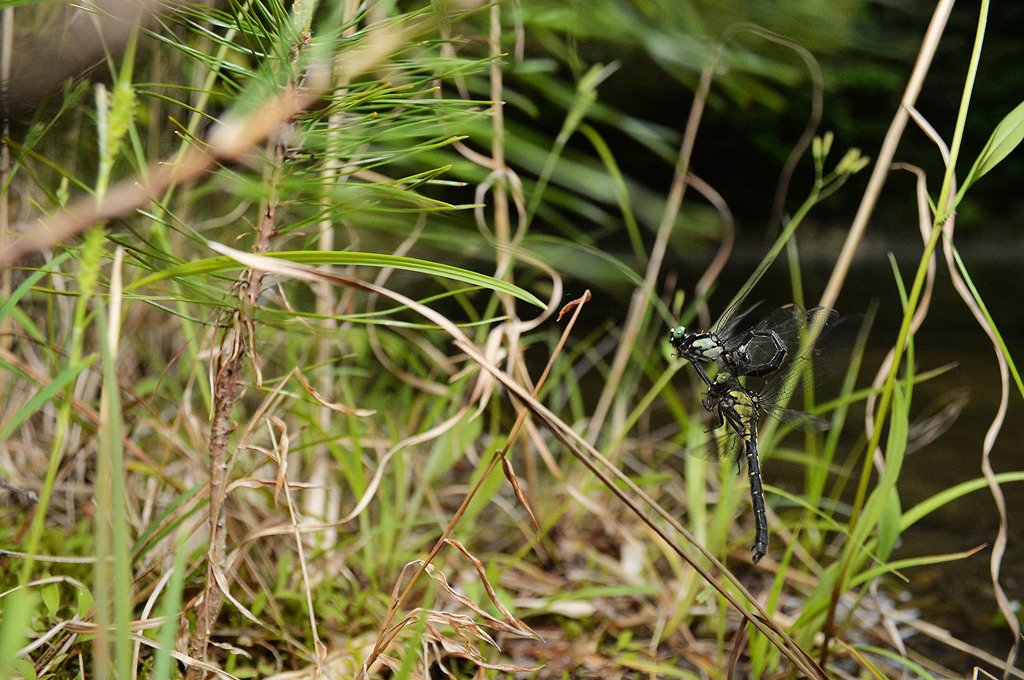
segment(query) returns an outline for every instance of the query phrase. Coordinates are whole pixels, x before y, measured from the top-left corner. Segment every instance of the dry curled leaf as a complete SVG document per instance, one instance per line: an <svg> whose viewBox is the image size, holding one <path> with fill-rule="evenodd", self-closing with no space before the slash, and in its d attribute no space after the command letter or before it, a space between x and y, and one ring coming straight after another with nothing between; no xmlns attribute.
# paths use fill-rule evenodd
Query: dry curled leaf
<svg viewBox="0 0 1024 680"><path fill-rule="evenodd" d="M364 409L352 408L345 405L327 401L308 381L300 370L295 370L300 382L313 399L325 407L336 412L348 415L353 415L363 417L374 415L377 411L370 409Z"/></svg>
<svg viewBox="0 0 1024 680"><path fill-rule="evenodd" d="M517 498L530 517L537 535L540 536L540 528L536 518L532 510L523 488L514 472L511 464L505 456L501 456L502 468L506 478L510 483Z"/></svg>

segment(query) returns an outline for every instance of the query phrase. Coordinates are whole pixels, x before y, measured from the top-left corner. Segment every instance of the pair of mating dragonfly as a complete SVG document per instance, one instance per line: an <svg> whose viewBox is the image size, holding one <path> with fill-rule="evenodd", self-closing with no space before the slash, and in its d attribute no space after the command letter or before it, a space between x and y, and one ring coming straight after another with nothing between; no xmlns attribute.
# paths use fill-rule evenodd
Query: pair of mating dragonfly
<svg viewBox="0 0 1024 680"><path fill-rule="evenodd" d="M757 562L767 553L769 533L757 445L757 422L765 413L806 431L828 430L830 422L807 413L784 408L776 403L797 391L807 370L817 371L816 380L824 378L828 370L821 365L820 355L836 336L838 314L835 310L819 307L808 310L795 303L781 307L757 324L742 332L738 330L741 321L753 308L732 318L737 302L726 313L713 331L689 331L682 325L671 330L669 340L678 357L689 360L707 387L703 400L704 408L712 414L712 430L727 424L733 432L725 446L735 451L735 458L746 457L755 524L753 562ZM746 385L739 378L768 378L759 388ZM708 375L707 368L716 364L719 370L713 379Z"/></svg>

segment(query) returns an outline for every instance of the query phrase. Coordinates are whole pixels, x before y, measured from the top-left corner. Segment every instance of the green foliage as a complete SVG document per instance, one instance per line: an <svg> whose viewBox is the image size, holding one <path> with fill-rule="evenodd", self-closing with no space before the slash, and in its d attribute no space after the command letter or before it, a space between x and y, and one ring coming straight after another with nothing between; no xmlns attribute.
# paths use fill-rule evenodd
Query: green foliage
<svg viewBox="0 0 1024 680"><path fill-rule="evenodd" d="M959 194L963 194L968 188L1002 161L1024 140L1024 102L1015 108L997 125L991 136L966 177Z"/></svg>
<svg viewBox="0 0 1024 680"><path fill-rule="evenodd" d="M530 624L539 621L617 667L664 675L833 675L809 659L836 657L881 676L897 667L928 673L888 649L835 647L861 635L856 614L888 579L911 578L915 567L961 555L899 556L899 540L916 521L987 484L971 479L906 510L899 483L914 436L915 389L943 371L918 365L909 324L921 303L927 257L909 283L893 268L906 318L887 383L856 390L864 342L853 356L839 397L802 406L831 419L832 431L798 440L771 424L761 430L765 460L800 464L803 485L767 484L774 542L766 570L748 579L749 515L747 477L689 454L708 441L698 380L668 351L664 326L701 317L718 272L692 287L684 265L720 242L727 260L733 205L753 198L719 193L702 178L702 165L755 163L756 133L735 154L694 139L707 117L752 106L775 115L790 108L807 75L774 29L810 50L856 49L860 2L811 2L783 9L762 3L529 2L470 10L444 5L239 3L173 8L107 58L108 84L68 84L56 112L41 110L15 142L1 200L20 213L17 231L58 242L4 273L0 471L13 487L39 490L39 502L0 503L5 569L0 607L0 678L77 676L81 657L97 676L171 678L212 595L223 594L205 661L238 677L320 672L355 677L364 662L379 676L428 677L434 661L489 677L533 672L519 658L541 659ZM809 304L801 256L814 212L871 164L842 134L815 132L788 200L797 200L747 285L785 257L792 299ZM975 182L1006 158L1022 139L1020 106L998 125L948 209L933 209L937 228ZM642 106L682 82L697 93L688 128L680 110L669 127L648 117ZM597 291L578 324L550 317L585 288ZM954 258L981 313L1000 336L954 247ZM847 415L874 403L874 431L865 432ZM676 650L696 639L703 645L699 670ZM25 645L51 632L54 655L24 651ZM749 645L737 653L737 615L751 628ZM612 99L628 80L637 103ZM1024 393L1007 345L997 343ZM209 512L224 514L211 540ZM1010 472L992 478L999 484L1023 479ZM773 148L793 145L771 131Z"/></svg>

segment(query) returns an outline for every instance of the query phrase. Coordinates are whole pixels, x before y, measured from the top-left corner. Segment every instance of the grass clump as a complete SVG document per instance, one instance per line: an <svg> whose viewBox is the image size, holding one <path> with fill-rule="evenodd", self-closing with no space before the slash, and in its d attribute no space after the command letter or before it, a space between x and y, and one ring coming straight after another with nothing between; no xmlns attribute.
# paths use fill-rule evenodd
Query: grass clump
<svg viewBox="0 0 1024 680"><path fill-rule="evenodd" d="M599 97L616 66L580 63L542 3L527 3L521 19L537 31L533 55L519 59L515 24L504 5L256 5L173 9L135 30L121 50L7 139L3 187L4 232L0 362L6 412L1 422L0 676L249 677L578 674L587 668L691 676L855 673L939 675L942 670L878 631L910 623L878 587L924 563L958 559L962 554L893 558L901 533L944 502L939 497L904 511L897 482L916 433L915 388L943 369L919 371L912 340L929 303L931 254L941 243L1008 372L1013 362L952 244L953 170L933 203L920 194L926 253L912 278L893 266L906 316L872 386L857 388L863 342L834 401L801 405L831 419L832 430L799 442L768 425L760 435L767 459L796 462L806 471L800 492L769 483L773 549L757 570L747 563L751 531L744 478L687 454L707 440L697 381L669 353L665 329L682 322L711 327L706 302L733 248L729 204L690 170L718 61L692 69L696 95L681 137L622 113ZM810 147L810 190L786 219L757 271L784 260L791 299L806 305L800 229L819 204L870 164L858 151L833 152L834 138L810 128L795 157ZM671 186L664 197L630 179L602 129L610 123L672 164ZM679 251L702 239L694 223L718 234L722 248L691 296L666 281ZM996 131L966 185L990 171L1019 140L1016 111ZM820 304L835 305L867 216L858 216ZM531 111L528 92L545 92L562 118L554 132L505 114ZM724 40L717 58L742 63L740 48ZM568 86L550 67L560 58L577 78ZM893 157L885 145L873 173L884 178ZM993 493L1019 473L988 474ZM859 617L873 606L884 620L873 627ZM604 246L614 234L625 244L622 257ZM631 291L629 301L608 305L615 289ZM955 498L980 487L977 481L949 491ZM711 207L690 208L693 190ZM848 415L867 411L867 429ZM618 17L616 2L595 9Z"/></svg>

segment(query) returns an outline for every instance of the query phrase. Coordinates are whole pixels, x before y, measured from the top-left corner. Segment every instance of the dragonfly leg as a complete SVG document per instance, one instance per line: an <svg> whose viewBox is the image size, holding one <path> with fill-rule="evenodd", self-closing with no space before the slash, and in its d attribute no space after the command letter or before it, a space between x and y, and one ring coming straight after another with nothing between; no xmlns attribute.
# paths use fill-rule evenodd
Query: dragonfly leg
<svg viewBox="0 0 1024 680"><path fill-rule="evenodd" d="M699 362L691 362L697 372L706 385L710 387L712 384L711 380L704 369Z"/></svg>

